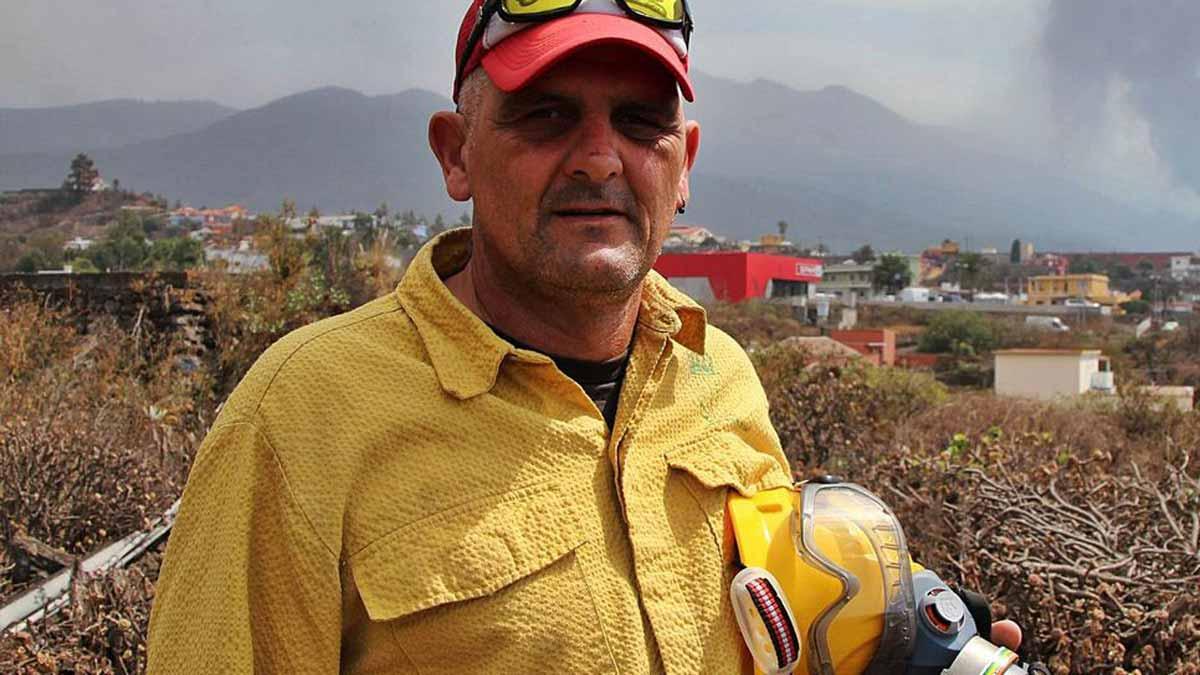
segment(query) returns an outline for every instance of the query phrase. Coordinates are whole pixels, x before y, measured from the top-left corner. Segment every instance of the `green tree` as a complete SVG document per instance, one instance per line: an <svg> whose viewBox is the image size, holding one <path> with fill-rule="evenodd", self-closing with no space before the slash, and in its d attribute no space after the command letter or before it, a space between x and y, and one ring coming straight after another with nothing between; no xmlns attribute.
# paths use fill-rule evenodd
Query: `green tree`
<svg viewBox="0 0 1200 675"><path fill-rule="evenodd" d="M63 234L56 232L39 232L28 236L25 243L28 250L37 253L36 257L39 262L39 269L60 269L65 262L64 246L67 237Z"/></svg>
<svg viewBox="0 0 1200 675"><path fill-rule="evenodd" d="M873 248L870 244L865 244L852 253L852 259L859 263L867 263L875 260L877 256Z"/></svg>
<svg viewBox="0 0 1200 675"><path fill-rule="evenodd" d="M421 220L413 210L409 209L400 214L400 225L405 228L410 229L414 228L421 224Z"/></svg>
<svg viewBox="0 0 1200 675"><path fill-rule="evenodd" d="M1133 271L1129 266L1119 263L1115 263L1106 271L1112 279L1120 281L1128 281L1134 279L1136 276Z"/></svg>
<svg viewBox="0 0 1200 675"><path fill-rule="evenodd" d="M77 274L82 274L97 273L100 271L90 259L85 257L79 257L71 261L72 271Z"/></svg>
<svg viewBox="0 0 1200 675"><path fill-rule="evenodd" d="M1010 263L1016 265L1021 263L1021 252L1022 244L1020 239L1014 239L1011 246L1010 257Z"/></svg>
<svg viewBox="0 0 1200 675"><path fill-rule="evenodd" d="M897 293L902 289L911 285L913 280L911 270L907 261L903 256L892 254L885 254L879 258L873 270L872 277L873 287L877 290L885 290L889 293L893 294Z"/></svg>
<svg viewBox="0 0 1200 675"><path fill-rule="evenodd" d="M353 228L356 232L363 233L372 230L376 227L376 220L374 215L363 212L353 211Z"/></svg>
<svg viewBox="0 0 1200 675"><path fill-rule="evenodd" d="M461 214L461 215L457 223L459 227L473 227L473 221L472 216L470 212L465 212Z"/></svg>
<svg viewBox="0 0 1200 675"><path fill-rule="evenodd" d="M66 189L78 197L82 197L91 191L96 181L99 177L99 173L92 159L84 153L79 153L73 158L65 185Z"/></svg>
<svg viewBox="0 0 1200 675"><path fill-rule="evenodd" d="M22 255L16 264L15 270L20 273L32 274L45 269L50 269L51 267L44 254L37 249L28 251Z"/></svg>
<svg viewBox="0 0 1200 675"><path fill-rule="evenodd" d="M1152 307L1149 301L1140 299L1128 301L1120 304L1120 308L1131 315L1147 315L1151 313Z"/></svg>
<svg viewBox="0 0 1200 675"><path fill-rule="evenodd" d="M188 237L176 237L156 241L151 245L148 257L149 265L157 270L172 271L183 271L201 266L204 262L205 256L203 246L198 240L194 240Z"/></svg>
<svg viewBox="0 0 1200 675"><path fill-rule="evenodd" d="M379 224L383 221L376 221L377 215L355 211L353 225L354 231L356 236L363 245L369 247L377 238Z"/></svg>
<svg viewBox="0 0 1200 675"><path fill-rule="evenodd" d="M932 319L919 340L919 351L929 353L953 353L961 355L974 355L991 350L997 345L997 339L993 327L982 314L975 312L957 311L941 312Z"/></svg>
<svg viewBox="0 0 1200 675"><path fill-rule="evenodd" d="M1072 274L1094 274L1101 273L1102 267L1099 262L1091 258L1086 258L1078 257L1072 259L1068 267L1068 272Z"/></svg>
<svg viewBox="0 0 1200 675"><path fill-rule="evenodd" d="M98 269L108 271L134 271L143 269L149 255L150 250L140 218L129 212L123 212L118 221L109 225L101 242L94 246L86 252L86 257L90 259Z"/></svg>
<svg viewBox="0 0 1200 675"><path fill-rule="evenodd" d="M786 239L786 235L789 225L786 221L780 220L777 224L777 228L781 239Z"/></svg>
<svg viewBox="0 0 1200 675"><path fill-rule="evenodd" d="M970 288L978 288L982 273L987 269L991 262L981 254L974 252L967 252L959 255L955 264L957 271L958 269L960 283L966 284Z"/></svg>

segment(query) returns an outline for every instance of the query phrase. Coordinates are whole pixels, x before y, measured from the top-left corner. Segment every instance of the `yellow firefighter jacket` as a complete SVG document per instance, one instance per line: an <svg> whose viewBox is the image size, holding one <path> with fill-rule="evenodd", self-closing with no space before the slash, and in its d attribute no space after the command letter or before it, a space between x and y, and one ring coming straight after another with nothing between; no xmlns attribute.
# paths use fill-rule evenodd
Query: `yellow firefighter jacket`
<svg viewBox="0 0 1200 675"><path fill-rule="evenodd" d="M652 272L647 280L613 433L589 397L544 355L511 347L457 301L440 280L461 269L468 255L467 232L454 230L422 249L395 292L348 313L294 331L265 352L231 396L205 440L192 469L157 587L149 635L150 673L630 673L732 673L746 667L728 597L733 547L724 541L723 514L727 489L747 494L791 482L759 381L744 351L723 332L706 325L704 311Z"/></svg>

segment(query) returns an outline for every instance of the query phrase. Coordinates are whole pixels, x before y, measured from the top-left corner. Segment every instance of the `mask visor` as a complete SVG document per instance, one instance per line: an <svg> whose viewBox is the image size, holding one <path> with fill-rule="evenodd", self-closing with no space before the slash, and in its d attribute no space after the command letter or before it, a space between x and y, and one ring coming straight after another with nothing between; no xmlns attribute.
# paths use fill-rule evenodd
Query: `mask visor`
<svg viewBox="0 0 1200 675"><path fill-rule="evenodd" d="M793 524L793 537L798 550L808 562L841 581L843 592L838 600L826 607L812 624L809 631L810 672L820 674L833 674L849 661L868 662L865 674L902 672L915 635L915 620L910 559L901 526L889 508L874 495L857 485L808 483L803 487L801 518ZM860 637L878 635L878 640Z"/></svg>

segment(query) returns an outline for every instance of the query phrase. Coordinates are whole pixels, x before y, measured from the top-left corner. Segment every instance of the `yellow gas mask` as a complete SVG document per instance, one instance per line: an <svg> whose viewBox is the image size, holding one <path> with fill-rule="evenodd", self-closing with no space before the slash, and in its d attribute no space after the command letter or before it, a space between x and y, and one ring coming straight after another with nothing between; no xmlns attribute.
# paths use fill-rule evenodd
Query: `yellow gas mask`
<svg viewBox="0 0 1200 675"><path fill-rule="evenodd" d="M1023 675L1029 671L1016 664L1017 654L979 638L974 621L961 599L934 574L911 561L901 526L891 510L872 493L854 484L826 481L761 492L752 497L729 496L726 519L744 569L733 580L731 596L740 630L757 667L756 672L768 675L797 672L812 675L900 674Z"/></svg>

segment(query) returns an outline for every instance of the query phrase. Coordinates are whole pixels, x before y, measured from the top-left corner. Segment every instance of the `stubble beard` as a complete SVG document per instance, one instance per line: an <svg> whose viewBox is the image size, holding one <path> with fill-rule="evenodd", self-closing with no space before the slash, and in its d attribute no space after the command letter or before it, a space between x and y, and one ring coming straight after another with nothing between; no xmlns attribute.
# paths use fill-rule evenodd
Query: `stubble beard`
<svg viewBox="0 0 1200 675"><path fill-rule="evenodd" d="M557 295L583 298L593 296L599 299L627 297L639 287L652 265L653 257L641 245L645 240L641 235L643 228L639 225L629 225L640 236L600 251L593 251L585 259L567 244L555 240L552 223L538 222L532 244L527 250L526 265L537 286Z"/></svg>
<svg viewBox="0 0 1200 675"><path fill-rule="evenodd" d="M603 185L572 183L547 193L542 200L532 238L525 250L525 265L537 286L555 294L584 300L590 297L600 301L626 299L637 290L653 265L658 252L648 250L652 242L648 234L649 224L644 221L639 203L627 187L611 183ZM556 235L554 219L556 211L575 203L602 202L624 213L628 235L624 240L600 250L592 250L585 256L573 248L573 244ZM597 238L604 235L597 229Z"/></svg>

